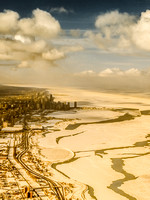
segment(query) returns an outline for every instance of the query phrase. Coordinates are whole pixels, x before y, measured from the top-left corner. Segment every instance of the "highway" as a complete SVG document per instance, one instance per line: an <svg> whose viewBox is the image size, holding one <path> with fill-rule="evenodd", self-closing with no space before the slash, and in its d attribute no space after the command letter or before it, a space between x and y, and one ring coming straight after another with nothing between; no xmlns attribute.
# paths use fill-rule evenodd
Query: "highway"
<svg viewBox="0 0 150 200"><path fill-rule="evenodd" d="M23 144L24 146L24 150L17 155L16 158L18 161L26 170L37 178L45 180L48 184L50 189L51 189L56 196L58 200L65 200L64 192L63 190L63 186L61 184L54 181L47 177L45 177L45 176L38 173L33 170L24 163L23 159L22 159L25 154L26 153L27 153L29 149L29 145L28 132L24 132L23 134L24 134ZM35 187L35 193L37 189Z"/></svg>
<svg viewBox="0 0 150 200"><path fill-rule="evenodd" d="M27 172L21 164L17 162L14 156L15 139L12 133L11 137L9 147L8 159L16 169L26 183L25 186L29 186L31 189L32 191L33 189L34 188L38 188L40 185L34 181L33 180L28 174ZM39 191L35 191L36 195L39 198L37 199L44 200L48 200L48 198L46 198L45 194L42 190L42 192L38 190ZM18 180L18 184L21 189L22 187L22 183L19 181Z"/></svg>

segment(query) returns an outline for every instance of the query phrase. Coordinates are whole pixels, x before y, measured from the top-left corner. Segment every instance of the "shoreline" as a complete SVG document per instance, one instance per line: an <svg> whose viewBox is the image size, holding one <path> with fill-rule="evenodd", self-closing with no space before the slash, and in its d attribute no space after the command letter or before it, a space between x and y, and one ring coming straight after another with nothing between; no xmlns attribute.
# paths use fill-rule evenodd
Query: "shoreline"
<svg viewBox="0 0 150 200"><path fill-rule="evenodd" d="M57 111L51 116L55 115L55 121L57 118L62 120L61 122L53 125L53 130L45 135L45 137L39 138L40 146L64 148L68 149L75 153L71 159L62 161L58 160L55 162L51 163L52 170L56 170L56 177L66 178L71 181L75 180L93 189L91 193L89 189L87 190L91 197L106 200L111 196L112 200L124 200L125 196L121 194L126 194L126 197L134 197L135 195L130 192L128 185L133 179L125 180L126 190L123 190L124 184L120 184L119 190L125 192L122 193L115 189L113 183L115 184L124 179L124 173L120 172L124 170L127 174L131 174L136 178L134 172L130 173L130 169L126 170L124 165L135 157L138 154L143 154L143 159L147 159L148 142L144 141L145 136L149 137L149 106L137 104L137 101L133 107L132 100L129 105L114 107L105 107L106 109L102 111L98 109L97 112L99 113L98 118L102 116L108 115L108 119L100 121L89 121L96 119L91 117L96 112L88 108L85 113L85 109L77 109L76 112L63 112ZM127 160L121 167L113 165L113 161L117 159ZM67 128L71 124L77 128L71 129ZM113 111L113 113L107 113L107 109ZM133 181L138 182L139 177ZM87 117L87 113L89 115L89 119L83 117ZM69 121L69 116L73 120ZM128 156L128 151L132 155ZM96 104L98 100L94 100ZM68 96L64 97L68 99Z"/></svg>

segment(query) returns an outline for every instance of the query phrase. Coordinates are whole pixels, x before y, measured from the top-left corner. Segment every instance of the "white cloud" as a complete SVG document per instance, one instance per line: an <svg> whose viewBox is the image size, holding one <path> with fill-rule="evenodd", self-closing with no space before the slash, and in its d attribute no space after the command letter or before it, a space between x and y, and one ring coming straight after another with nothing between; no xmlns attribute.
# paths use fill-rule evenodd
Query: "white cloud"
<svg viewBox="0 0 150 200"><path fill-rule="evenodd" d="M61 29L59 22L49 13L45 11L38 9L34 10L33 10L31 18L26 18L20 19L19 14L16 12L8 10L5 11L0 13L0 33L3 34L12 34L35 37L40 37L51 38L56 36L60 33Z"/></svg>
<svg viewBox="0 0 150 200"><path fill-rule="evenodd" d="M141 71L135 68L131 68L127 70L122 70L119 68L106 68L106 69L101 71L98 73L97 73L92 70L83 71L79 73L75 74L78 76L91 76L100 77L98 78L103 77L116 77L114 78L120 77L127 76L125 77L129 76L127 77L133 77L142 75Z"/></svg>
<svg viewBox="0 0 150 200"><path fill-rule="evenodd" d="M98 75L101 77L115 76L117 75L122 76L124 73L118 68L108 68L104 70L99 73Z"/></svg>
<svg viewBox="0 0 150 200"><path fill-rule="evenodd" d="M74 74L74 78L73 76L70 82L76 86L78 86L93 90L104 91L121 92L145 92L149 92L150 82L149 83L150 75L150 70L140 70L135 68L131 68L126 70L123 70L119 68L108 68L106 69L99 72L99 73L92 70L82 71L79 73Z"/></svg>
<svg viewBox="0 0 150 200"><path fill-rule="evenodd" d="M0 54L1 52L0 60L20 60L35 59L41 56L41 54L45 51L47 51L47 49L51 49L52 48L48 46L44 40L40 40L34 41L30 43L23 43L18 41L10 40L0 40Z"/></svg>
<svg viewBox="0 0 150 200"><path fill-rule="evenodd" d="M19 41L23 43L31 43L31 38L22 36L23 35L15 35L14 38L14 40Z"/></svg>
<svg viewBox="0 0 150 200"><path fill-rule="evenodd" d="M33 13L33 17L31 18L26 18L22 19L18 22L19 32L20 33L26 36L40 37L51 38L57 36L57 35L61 30L59 22L49 13L45 11L38 9L37 9L32 12Z"/></svg>
<svg viewBox="0 0 150 200"><path fill-rule="evenodd" d="M44 52L42 55L42 57L46 60L50 60L51 61L61 59L65 57L63 56L65 56L63 52L57 50L57 49L53 49L47 52Z"/></svg>
<svg viewBox="0 0 150 200"><path fill-rule="evenodd" d="M27 61L23 61L16 67L21 68L30 68L31 67Z"/></svg>
<svg viewBox="0 0 150 200"><path fill-rule="evenodd" d="M126 71L125 70L125 75L134 76L140 76L141 74L141 73L138 69L134 68L132 68L130 69Z"/></svg>
<svg viewBox="0 0 150 200"><path fill-rule="evenodd" d="M132 28L132 39L136 46L141 49L145 50L150 51L150 10L145 11L147 12L142 12L141 17L138 21Z"/></svg>
<svg viewBox="0 0 150 200"><path fill-rule="evenodd" d="M73 13L73 10L67 10L66 8L62 7L53 7L55 8L51 8L50 11L52 13L59 13L59 14L63 13L68 14L69 13Z"/></svg>
<svg viewBox="0 0 150 200"><path fill-rule="evenodd" d="M4 10L6 11L0 13L0 32L1 34L5 34L9 33L8 34L16 32L18 29L18 24L19 14L13 11L8 10Z"/></svg>
<svg viewBox="0 0 150 200"><path fill-rule="evenodd" d="M87 71L83 71L79 73L74 74L77 76L82 76L80 77L84 76L82 77L87 76L96 76L96 73L92 70L85 70Z"/></svg>
<svg viewBox="0 0 150 200"><path fill-rule="evenodd" d="M39 9L35 9L37 10L33 10L31 18L20 18L18 13L13 11L5 11L0 14L0 60L8 61L16 61L16 67L20 68L24 68L31 67L37 65L38 67L40 63L43 68L43 65L47 66L51 66L55 61L66 57L67 53L76 51L81 50L81 46L73 45L70 47L66 47L66 45L61 45L61 48L54 44L52 46L52 39L59 39L58 35L62 32L59 22L49 13Z"/></svg>
<svg viewBox="0 0 150 200"><path fill-rule="evenodd" d="M111 11L113 12L106 13L97 17L95 24L96 27L99 28L105 27L108 26L124 26L132 24L135 20L136 19L135 16L131 15L130 15L127 13L120 13L116 10L117 11Z"/></svg>
<svg viewBox="0 0 150 200"><path fill-rule="evenodd" d="M92 39L98 47L107 51L118 53L136 54L141 52L146 54L146 51L150 51L150 9L145 12L141 13L141 15L139 19L137 16L131 15L127 13L119 13L118 11L114 11L103 14L98 16L96 20L95 25L97 29L97 32L95 33L92 31L87 31L85 35Z"/></svg>

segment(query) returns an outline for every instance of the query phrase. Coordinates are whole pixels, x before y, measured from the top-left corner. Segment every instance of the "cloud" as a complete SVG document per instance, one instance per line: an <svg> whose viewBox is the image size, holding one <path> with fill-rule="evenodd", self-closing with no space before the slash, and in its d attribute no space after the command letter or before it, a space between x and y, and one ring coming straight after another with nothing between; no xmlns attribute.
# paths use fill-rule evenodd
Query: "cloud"
<svg viewBox="0 0 150 200"><path fill-rule="evenodd" d="M55 37L60 31L61 30L59 22L49 13L45 11L38 9L37 9L32 12L33 14L32 18L27 18L21 19L18 23L19 31L18 31L19 33L24 35L27 36L39 37L50 38Z"/></svg>
<svg viewBox="0 0 150 200"><path fill-rule="evenodd" d="M123 73L119 68L114 68L110 69L112 68L108 68L104 70L99 73L100 78L101 77L105 77L112 76L121 75L122 77Z"/></svg>
<svg viewBox="0 0 150 200"><path fill-rule="evenodd" d="M50 48L50 49L52 48L48 46L44 40L41 40L33 41L29 43L23 43L19 41L11 40L0 40L0 60L21 60L36 59L36 58L41 56L42 53L46 51Z"/></svg>
<svg viewBox="0 0 150 200"><path fill-rule="evenodd" d="M84 49L81 45L76 45L72 46L74 45L70 46L72 45L68 46L70 45L61 47L61 49L64 53L77 52L85 50Z"/></svg>
<svg viewBox="0 0 150 200"><path fill-rule="evenodd" d="M148 51L150 51L150 10L145 11L147 12L142 12L141 15L140 19L138 21L132 28L132 39L136 46L141 49Z"/></svg>
<svg viewBox="0 0 150 200"><path fill-rule="evenodd" d="M7 10L6 10L2 13L0 13L0 34L9 34L14 33L18 30L18 26L19 14L13 11Z"/></svg>
<svg viewBox="0 0 150 200"><path fill-rule="evenodd" d="M77 76L82 76L80 77L84 76L82 77L89 76L96 76L96 73L92 70L85 70L87 71L83 71L79 73L74 74Z"/></svg>
<svg viewBox="0 0 150 200"><path fill-rule="evenodd" d="M99 28L105 27L108 26L124 26L132 24L135 20L136 19L135 16L130 15L127 13L120 13L116 10L117 11L113 11L109 13L106 13L97 17L95 24L96 27Z"/></svg>
<svg viewBox="0 0 150 200"><path fill-rule="evenodd" d="M70 32L71 36L76 37L74 38L79 38L80 37L82 33L81 34L81 30L77 29L71 29Z"/></svg>
<svg viewBox="0 0 150 200"><path fill-rule="evenodd" d="M28 37L25 37L21 35L15 35L14 38L14 40L19 41L23 43L31 43L32 40Z"/></svg>
<svg viewBox="0 0 150 200"><path fill-rule="evenodd" d="M150 82L149 83L150 75L150 71L149 69L145 70L141 70L134 68L130 68L127 70L123 70L119 68L108 68L99 72L96 72L92 70L82 71L79 73L73 74L75 75L71 78L71 82L73 86L76 86L84 88L90 90L104 91L121 92L137 92L141 93L145 92L149 92Z"/></svg>
<svg viewBox="0 0 150 200"><path fill-rule="evenodd" d="M132 68L130 69L126 71L125 70L125 75L134 76L140 76L141 74L140 70L139 70L135 68Z"/></svg>
<svg viewBox="0 0 150 200"><path fill-rule="evenodd" d="M116 76L114 77L119 76L137 76L141 75L141 73L138 69L134 68L130 68L130 69L125 71L121 70L118 68L108 68L104 70L99 73L98 76L103 77L107 77Z"/></svg>
<svg viewBox="0 0 150 200"><path fill-rule="evenodd" d="M57 49L53 49L49 51L42 54L42 57L46 60L50 60L51 61L61 59L65 57L63 56L65 56L63 52L57 50Z"/></svg>
<svg viewBox="0 0 150 200"><path fill-rule="evenodd" d="M3 12L0 13L0 32L1 34L5 34L24 35L22 36L49 38L55 37L56 35L60 33L61 29L59 22L49 13L45 11L39 9L35 9L32 13L32 17L30 18L24 18L20 19L20 17L18 13L13 11L7 10Z"/></svg>
<svg viewBox="0 0 150 200"><path fill-rule="evenodd" d="M57 39L62 30L60 25L58 21L49 13L45 11L38 9L32 10L32 16L29 18L20 18L19 14L13 11L7 10L1 13L0 14L0 60L5 61L16 61L17 65L15 66L18 68L26 68L34 66L39 66L39 64L47 66L55 65L54 64L55 61L65 58L68 53L76 51L81 50L81 46L80 48L75 45L67 48L66 45L56 46L54 43L52 46L52 39L56 38Z"/></svg>
<svg viewBox="0 0 150 200"><path fill-rule="evenodd" d="M23 61L16 67L21 68L30 68L31 67L27 61Z"/></svg>
<svg viewBox="0 0 150 200"><path fill-rule="evenodd" d="M96 20L95 25L97 29L96 33L93 31L87 31L85 35L92 39L98 47L107 51L114 52L114 53L131 54L145 53L145 54L150 51L150 10L145 11L147 12L142 12L140 17L138 18L137 16L131 15L127 13L120 13L117 11L108 12L104 14L99 15Z"/></svg>
<svg viewBox="0 0 150 200"><path fill-rule="evenodd" d="M56 61L65 57L65 52L61 51L50 45L44 40L37 40L29 42L24 42L26 43L16 40L0 40L0 60L11 61L17 61L21 63L18 65L18 68L25 68L29 67L29 64L26 64L30 61L35 61L45 60L50 67L52 65L54 61ZM34 65L35 62L33 62Z"/></svg>
<svg viewBox="0 0 150 200"><path fill-rule="evenodd" d="M50 11L52 13L57 13L62 14L62 13L66 14L70 13L74 13L74 11L72 10L67 10L66 8L62 7L53 7L55 8L51 8Z"/></svg>
<svg viewBox="0 0 150 200"><path fill-rule="evenodd" d="M131 68L127 70L122 70L119 68L106 68L106 69L101 71L98 73L97 73L92 70L83 71L79 73L76 73L77 76L87 76L102 77L120 77L127 76L125 77L129 76L136 77L134 76L139 76L143 73L141 71L135 68Z"/></svg>

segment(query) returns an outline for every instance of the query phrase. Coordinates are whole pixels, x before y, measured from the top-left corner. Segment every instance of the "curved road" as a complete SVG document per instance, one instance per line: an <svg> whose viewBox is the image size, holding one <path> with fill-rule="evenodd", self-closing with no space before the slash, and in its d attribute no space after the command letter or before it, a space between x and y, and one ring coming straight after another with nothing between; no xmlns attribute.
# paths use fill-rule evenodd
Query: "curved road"
<svg viewBox="0 0 150 200"><path fill-rule="evenodd" d="M46 181L47 181L48 184L50 188L54 193L56 196L58 200L65 200L65 198L63 188L61 185L62 184L57 183L49 178L46 177L34 171L23 162L22 158L24 154L28 152L29 147L28 134L26 133L24 133L24 150L16 156L17 159L22 166L33 175L38 178L43 179Z"/></svg>

